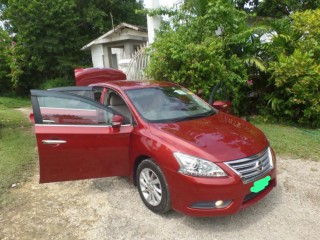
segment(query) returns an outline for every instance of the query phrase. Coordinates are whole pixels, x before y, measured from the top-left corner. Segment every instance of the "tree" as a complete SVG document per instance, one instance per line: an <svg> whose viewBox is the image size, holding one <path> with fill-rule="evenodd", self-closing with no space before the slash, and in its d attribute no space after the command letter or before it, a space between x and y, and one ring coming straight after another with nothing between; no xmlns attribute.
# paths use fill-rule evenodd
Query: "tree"
<svg viewBox="0 0 320 240"><path fill-rule="evenodd" d="M13 46L13 43L11 38L10 37L8 32L4 30L3 30L0 25L0 86L1 84L0 92L2 92L10 88L10 80L9 76L10 70L10 59L9 54L10 50Z"/></svg>
<svg viewBox="0 0 320 240"><path fill-rule="evenodd" d="M174 15L172 21L164 24L152 46L151 53L151 60L148 71L151 76L157 79L162 79L172 81L183 85L190 88L195 91L202 89L207 97L212 86L221 81L225 83L230 91L233 98L234 107L238 113L244 109L239 107L241 98L245 94L239 89L244 88L249 77L246 67L248 56L247 48L251 50L255 45L250 40L251 35L254 39L254 31L257 29L248 29L247 22L247 17L245 13L234 8L231 2L219 1L207 1L206 11L200 11L201 15L197 15L192 5L186 5Z"/></svg>
<svg viewBox="0 0 320 240"><path fill-rule="evenodd" d="M298 11L304 11L309 9L312 10L316 9L320 7L320 0L267 0L263 1L255 0L234 0L234 4L240 9L247 11L249 13L254 13L258 16L266 17L281 18L284 16L288 16L292 13Z"/></svg>
<svg viewBox="0 0 320 240"><path fill-rule="evenodd" d="M141 9L143 5L135 0L123 0L119 1L113 0L68 0L62 1L40 0L31 0L25 1L15 0L1 1L4 7L2 18L8 20L7 28L15 37L17 44L15 47L15 57L16 61L12 66L12 71L11 76L14 87L18 90L25 90L30 88L45 80L55 78L73 78L73 68L80 66L86 66L90 65L90 56L85 52L80 51L81 47L93 39L112 28L111 14L115 25L123 21L128 21L133 24L144 24L145 20L143 16L135 15L135 9Z"/></svg>
<svg viewBox="0 0 320 240"><path fill-rule="evenodd" d="M286 43L275 49L282 49L282 51L277 50L277 54L278 58L271 62L269 71L273 75L269 80L270 84L274 86L274 91L267 96L270 104L273 110L273 114L281 118L288 120L293 120L302 124L315 127L320 127L320 48L319 42L320 36L320 25L319 21L320 15L320 9L312 11L310 10L303 12L296 12L290 16L291 31L287 31L285 35L280 33L271 44L271 46L276 46L285 39Z"/></svg>
<svg viewBox="0 0 320 240"><path fill-rule="evenodd" d="M211 0L185 0L184 3L182 10L183 9L189 11L197 16L204 16L207 12L208 8L207 8L210 1Z"/></svg>

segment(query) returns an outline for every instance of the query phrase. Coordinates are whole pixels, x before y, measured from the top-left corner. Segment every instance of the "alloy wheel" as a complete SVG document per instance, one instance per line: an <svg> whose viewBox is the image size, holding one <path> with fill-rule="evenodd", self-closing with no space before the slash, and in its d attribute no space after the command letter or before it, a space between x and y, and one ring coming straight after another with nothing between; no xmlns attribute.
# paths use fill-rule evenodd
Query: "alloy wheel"
<svg viewBox="0 0 320 240"><path fill-rule="evenodd" d="M139 181L139 182L142 194L145 199L149 204L153 206L157 206L160 204L162 197L162 189L160 181L158 177L154 171L149 168L145 168L140 172Z"/></svg>

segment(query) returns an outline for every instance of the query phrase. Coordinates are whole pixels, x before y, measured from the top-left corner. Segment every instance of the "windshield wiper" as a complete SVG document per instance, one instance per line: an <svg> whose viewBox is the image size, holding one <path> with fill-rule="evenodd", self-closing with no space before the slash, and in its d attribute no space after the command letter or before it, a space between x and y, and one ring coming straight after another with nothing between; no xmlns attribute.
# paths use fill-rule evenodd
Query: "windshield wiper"
<svg viewBox="0 0 320 240"><path fill-rule="evenodd" d="M173 119L172 118L170 122L179 122L183 121L190 120L203 117L207 117L212 115L216 112L214 111L209 111L209 112L198 114L193 115L189 116L182 117Z"/></svg>

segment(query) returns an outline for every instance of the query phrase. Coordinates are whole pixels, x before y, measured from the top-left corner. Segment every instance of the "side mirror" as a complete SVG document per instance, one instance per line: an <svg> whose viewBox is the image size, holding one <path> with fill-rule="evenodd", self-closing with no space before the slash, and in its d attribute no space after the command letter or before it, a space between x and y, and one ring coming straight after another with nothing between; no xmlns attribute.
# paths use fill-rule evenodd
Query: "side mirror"
<svg viewBox="0 0 320 240"><path fill-rule="evenodd" d="M225 101L217 100L216 102L215 100L213 104L212 104L214 108L215 108L221 111L229 113L231 112L231 102L229 101Z"/></svg>
<svg viewBox="0 0 320 240"><path fill-rule="evenodd" d="M112 127L115 128L119 128L122 124L124 120L124 117L119 115L114 115L112 119Z"/></svg>

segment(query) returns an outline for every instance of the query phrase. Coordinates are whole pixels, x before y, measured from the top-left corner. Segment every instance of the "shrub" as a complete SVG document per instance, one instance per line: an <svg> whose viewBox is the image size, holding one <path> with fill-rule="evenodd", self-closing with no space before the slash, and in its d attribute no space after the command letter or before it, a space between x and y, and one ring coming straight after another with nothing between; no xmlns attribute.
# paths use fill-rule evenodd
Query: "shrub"
<svg viewBox="0 0 320 240"><path fill-rule="evenodd" d="M149 75L154 78L160 80L168 80L185 86L196 92L201 89L205 98L208 98L211 88L219 82L223 82L226 86L232 96L234 108L236 113L240 113L240 101L242 93L240 88L246 84L248 77L242 50L244 46L252 45L248 41L250 34L247 28L247 19L245 13L240 11L236 10L232 4L221 1L210 1L206 9L197 16L183 9L178 11L173 17L172 22L163 24L161 31L158 33L156 41L152 44L151 55L151 60L147 70ZM222 30L219 34L217 29Z"/></svg>
<svg viewBox="0 0 320 240"><path fill-rule="evenodd" d="M279 118L283 118L289 121L294 121L307 126L316 127L320 127L320 49L319 45L320 33L320 25L318 20L320 17L320 9L312 11L298 12L292 15L292 32L288 39L291 39L291 44L295 49L291 52L284 48L282 53L279 54L277 61L271 62L269 70L272 74L270 82L275 88L273 92L267 96L270 105L273 111L272 113Z"/></svg>
<svg viewBox="0 0 320 240"><path fill-rule="evenodd" d="M10 60L9 55L8 57L12 44L12 40L9 35L8 32L4 31L0 25L0 86L1 84L0 92L2 93L8 91L11 87L9 74L10 72Z"/></svg>
<svg viewBox="0 0 320 240"><path fill-rule="evenodd" d="M59 87L72 86L75 84L73 79L71 80L69 79L57 78L55 79L51 79L47 80L44 82L40 84L39 88L42 89L46 90L47 89Z"/></svg>

